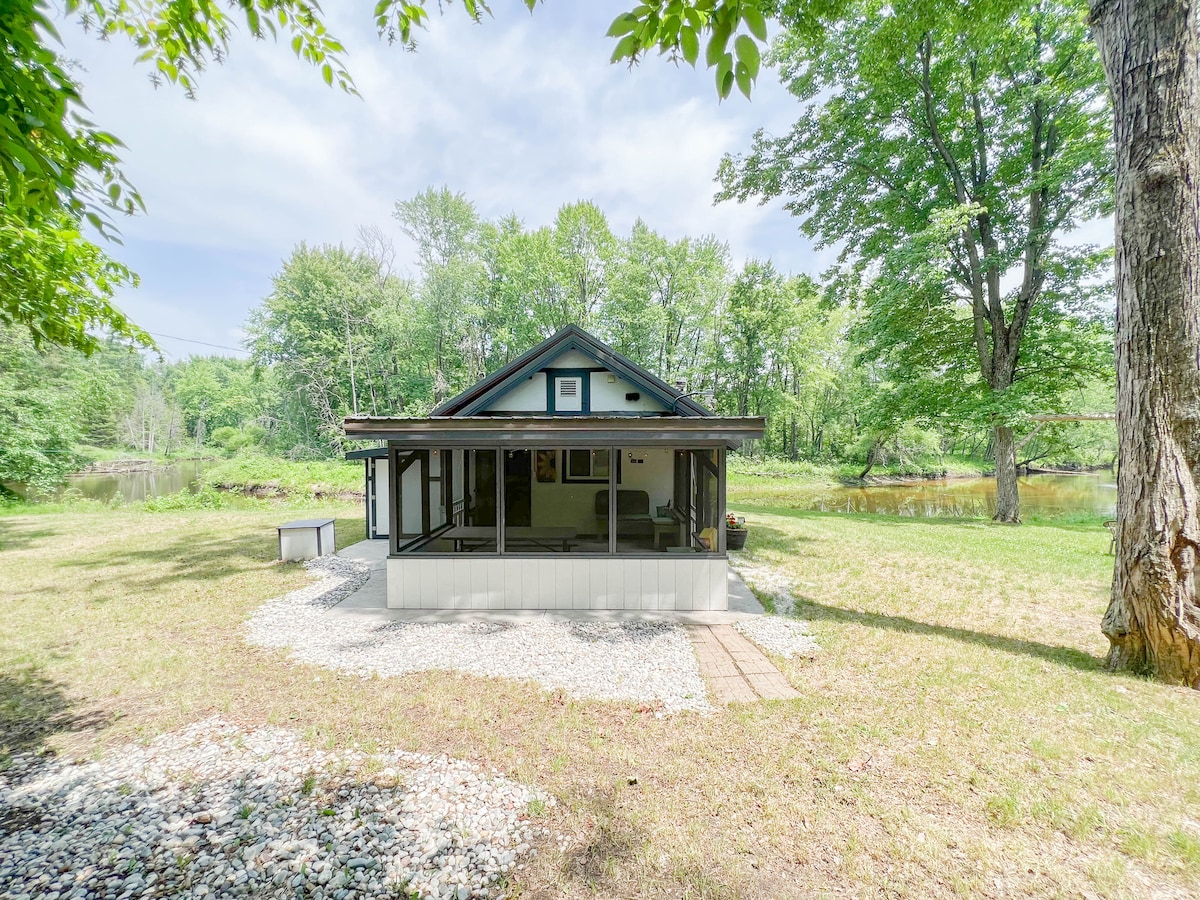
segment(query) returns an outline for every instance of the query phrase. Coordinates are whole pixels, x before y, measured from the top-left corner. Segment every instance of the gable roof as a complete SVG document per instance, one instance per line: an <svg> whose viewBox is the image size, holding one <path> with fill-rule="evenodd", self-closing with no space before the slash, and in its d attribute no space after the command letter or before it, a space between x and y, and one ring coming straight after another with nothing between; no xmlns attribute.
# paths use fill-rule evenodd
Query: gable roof
<svg viewBox="0 0 1200 900"><path fill-rule="evenodd" d="M485 377L462 393L438 406L430 413L430 417L467 417L476 415L491 402L563 354L574 349L591 357L610 371L614 372L683 417L712 417L713 413L642 367L633 362L576 325L569 325L497 371Z"/></svg>

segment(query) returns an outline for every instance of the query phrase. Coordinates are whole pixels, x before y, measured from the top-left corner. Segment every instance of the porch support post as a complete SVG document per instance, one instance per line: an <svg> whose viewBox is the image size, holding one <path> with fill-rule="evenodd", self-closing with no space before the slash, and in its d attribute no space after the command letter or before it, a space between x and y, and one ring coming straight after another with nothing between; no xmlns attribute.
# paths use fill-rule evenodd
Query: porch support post
<svg viewBox="0 0 1200 900"><path fill-rule="evenodd" d="M497 446L495 451L496 455L496 494L497 548L497 553L504 556L505 548L506 512L505 508L506 494L505 488L506 472L506 460L504 448Z"/></svg>
<svg viewBox="0 0 1200 900"><path fill-rule="evenodd" d="M430 463L431 455L428 448L418 452L422 455L421 490L422 535L428 537L431 531L430 486Z"/></svg>
<svg viewBox="0 0 1200 900"><path fill-rule="evenodd" d="M389 443L388 449L387 462L389 477L388 481L389 499L389 555L397 555L399 548L400 524L400 481L401 475L399 471L397 447Z"/></svg>
<svg viewBox="0 0 1200 900"><path fill-rule="evenodd" d="M727 483L726 472L726 448L718 448L718 483L717 488L719 495L718 509L719 521L718 529L719 533L719 553L723 555L727 553L726 532L727 521L726 488Z"/></svg>
<svg viewBox="0 0 1200 900"><path fill-rule="evenodd" d="M369 457L364 459L365 485L365 537L369 540L374 537L372 526L372 517L374 461Z"/></svg>
<svg viewBox="0 0 1200 900"><path fill-rule="evenodd" d="M621 461L619 457L620 447L610 447L610 466L608 500L608 521L609 555L616 556L617 496L618 482L617 475Z"/></svg>

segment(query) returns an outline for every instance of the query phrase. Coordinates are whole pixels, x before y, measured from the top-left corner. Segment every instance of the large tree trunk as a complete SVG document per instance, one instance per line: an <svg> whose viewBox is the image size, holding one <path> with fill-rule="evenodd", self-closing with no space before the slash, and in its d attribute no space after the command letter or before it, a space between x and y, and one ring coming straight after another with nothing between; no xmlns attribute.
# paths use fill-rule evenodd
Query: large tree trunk
<svg viewBox="0 0 1200 900"><path fill-rule="evenodd" d="M1116 218L1117 368L1119 452L1117 554L1111 602L1101 627L1110 640L1110 666L1150 672L1165 681L1200 687L1200 609L1197 605L1195 571L1200 530L1197 483L1200 472L1200 79L1199 74L1196 0L1092 0L1092 23L1113 97L1117 154Z"/></svg>
<svg viewBox="0 0 1200 900"><path fill-rule="evenodd" d="M1015 442L1012 427L998 425L995 429L995 455L997 494L997 509L994 519L999 522L1015 524L1020 523L1020 510L1015 453Z"/></svg>

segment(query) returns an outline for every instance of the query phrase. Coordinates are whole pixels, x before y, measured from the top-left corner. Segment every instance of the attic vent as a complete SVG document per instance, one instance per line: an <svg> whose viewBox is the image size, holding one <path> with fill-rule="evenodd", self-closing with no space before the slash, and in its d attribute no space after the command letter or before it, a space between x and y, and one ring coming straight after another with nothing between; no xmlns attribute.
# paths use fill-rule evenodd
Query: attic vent
<svg viewBox="0 0 1200 900"><path fill-rule="evenodd" d="M556 377L555 382L555 389L554 410L560 412L583 412L583 388L582 379L576 375L571 377Z"/></svg>

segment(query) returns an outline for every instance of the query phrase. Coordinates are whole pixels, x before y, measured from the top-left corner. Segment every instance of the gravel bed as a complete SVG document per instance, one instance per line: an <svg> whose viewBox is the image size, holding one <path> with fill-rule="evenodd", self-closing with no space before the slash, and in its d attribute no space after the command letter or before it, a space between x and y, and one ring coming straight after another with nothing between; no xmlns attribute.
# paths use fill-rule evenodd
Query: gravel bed
<svg viewBox="0 0 1200 900"><path fill-rule="evenodd" d="M249 640L263 646L287 648L295 659L353 674L395 676L423 670L448 669L479 675L534 680L550 690L561 689L577 698L645 702L665 712L711 709L689 636L683 627L666 623L641 622L595 623L538 618L527 622L382 623L367 616L329 615L327 610L361 585L369 575L364 563L337 557L323 557L306 565L321 580L261 606L249 621Z"/></svg>
<svg viewBox="0 0 1200 900"><path fill-rule="evenodd" d="M321 751L284 729L264 728L247 732L212 718L143 745L128 745L97 762L73 764L20 755L0 777L0 897L19 898L234 897L352 900L387 895L461 899L501 894L501 881L529 853L537 831L527 818L531 804L552 805L553 799L463 761L403 752Z"/></svg>
<svg viewBox="0 0 1200 900"><path fill-rule="evenodd" d="M787 659L797 656L812 657L820 650L819 645L808 633L808 624L804 621L786 618L775 615L765 615L741 620L735 623L735 628L753 642L763 649Z"/></svg>
<svg viewBox="0 0 1200 900"><path fill-rule="evenodd" d="M740 632L763 649L788 659L794 656L813 656L820 650L819 646L809 633L809 624L805 621L790 617L795 614L794 586L778 569L762 563L747 555L738 554L735 566L740 577L757 592L769 596L774 603L776 615L758 616L740 620L734 625Z"/></svg>

